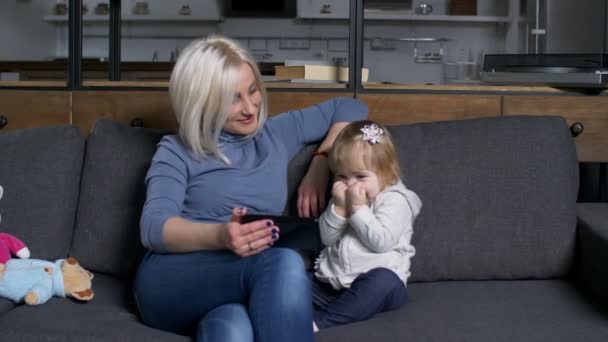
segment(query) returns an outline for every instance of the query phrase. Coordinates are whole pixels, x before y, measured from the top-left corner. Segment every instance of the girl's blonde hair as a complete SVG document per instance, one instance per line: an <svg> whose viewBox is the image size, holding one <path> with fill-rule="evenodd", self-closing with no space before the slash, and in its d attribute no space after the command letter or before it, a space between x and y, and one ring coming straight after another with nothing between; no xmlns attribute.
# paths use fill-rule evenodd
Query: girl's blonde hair
<svg viewBox="0 0 608 342"><path fill-rule="evenodd" d="M329 155L329 164L330 168L335 175L338 166L356 169L363 168L374 172L378 175L383 187L396 183L401 178L401 173L398 156L390 134L384 126L369 120L351 122L344 128L337 137ZM384 131L379 137L379 143L372 143L369 141L363 140L364 134L362 130L366 125L372 125L376 125Z"/></svg>
<svg viewBox="0 0 608 342"><path fill-rule="evenodd" d="M261 74L255 61L246 49L242 48L236 41L224 37L212 35L206 38L192 41L180 54L171 75L169 86L169 93L172 107L179 125L179 135L182 140L193 152L196 158L204 158L211 155L229 164L228 160L219 149L219 138L228 117L238 84L241 65L246 62L251 68L255 78L256 87L260 91L262 99L257 119L258 127L249 137L255 136L262 127L267 117L267 100Z"/></svg>

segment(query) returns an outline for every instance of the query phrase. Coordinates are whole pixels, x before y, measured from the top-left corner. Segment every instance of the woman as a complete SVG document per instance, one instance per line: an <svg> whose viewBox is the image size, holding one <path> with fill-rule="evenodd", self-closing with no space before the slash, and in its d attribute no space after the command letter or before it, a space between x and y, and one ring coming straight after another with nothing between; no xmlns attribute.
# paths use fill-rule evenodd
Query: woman
<svg viewBox="0 0 608 342"><path fill-rule="evenodd" d="M338 133L349 122L367 117L367 108L358 101L350 99L334 99L303 110L284 113L266 121L267 107L265 92L257 65L248 52L233 41L222 37L209 37L191 43L180 55L172 73L169 90L173 108L179 123L179 135L163 137L146 176L147 196L141 219L141 236L143 244L150 250L140 265L135 283L135 296L143 321L150 326L182 334L194 334L199 341L313 341L310 285L301 257L293 250L272 246L280 237L280 230L270 219L241 224L239 219L247 213L279 214L285 206L287 194L287 163L302 147L322 140L319 151L328 151ZM298 191L298 210L301 217L318 216L325 205L324 195L329 176L326 158L319 152L312 162Z"/></svg>

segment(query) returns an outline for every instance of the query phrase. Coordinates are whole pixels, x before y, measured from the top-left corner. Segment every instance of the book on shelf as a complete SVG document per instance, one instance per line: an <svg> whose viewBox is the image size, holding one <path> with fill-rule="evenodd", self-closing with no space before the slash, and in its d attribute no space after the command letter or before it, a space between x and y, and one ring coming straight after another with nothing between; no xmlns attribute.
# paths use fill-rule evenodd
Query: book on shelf
<svg viewBox="0 0 608 342"><path fill-rule="evenodd" d="M303 81L316 81L339 82L348 82L349 74L349 67L343 67L323 65L297 65L295 66L275 66L275 79L278 80ZM362 68L361 79L362 77L362 82L368 82L369 70L366 68Z"/></svg>

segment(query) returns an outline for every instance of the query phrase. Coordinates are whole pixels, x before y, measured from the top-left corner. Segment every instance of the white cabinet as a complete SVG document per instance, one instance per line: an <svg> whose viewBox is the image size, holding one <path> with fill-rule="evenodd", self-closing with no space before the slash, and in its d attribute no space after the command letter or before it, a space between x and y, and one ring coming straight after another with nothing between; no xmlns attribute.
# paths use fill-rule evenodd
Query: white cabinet
<svg viewBox="0 0 608 342"><path fill-rule="evenodd" d="M123 19L140 20L174 20L178 21L191 20L212 21L221 19L219 0L204 0L176 1L154 0L122 0L122 9L121 7ZM144 2L149 3L147 12L136 9L136 3L141 3Z"/></svg>
<svg viewBox="0 0 608 342"><path fill-rule="evenodd" d="M350 0L297 0L297 15L299 18L310 19L348 19L350 14Z"/></svg>
<svg viewBox="0 0 608 342"><path fill-rule="evenodd" d="M140 0L123 0L121 4L121 18L123 22L148 21L220 21L222 18L219 0L192 0L188 1ZM83 22L107 22L109 19L108 11L102 12L96 10L99 5L109 3L96 0L84 0L83 4L87 9L83 16ZM68 20L67 15L48 15L43 18L47 21L63 22ZM141 3L137 9L136 3Z"/></svg>

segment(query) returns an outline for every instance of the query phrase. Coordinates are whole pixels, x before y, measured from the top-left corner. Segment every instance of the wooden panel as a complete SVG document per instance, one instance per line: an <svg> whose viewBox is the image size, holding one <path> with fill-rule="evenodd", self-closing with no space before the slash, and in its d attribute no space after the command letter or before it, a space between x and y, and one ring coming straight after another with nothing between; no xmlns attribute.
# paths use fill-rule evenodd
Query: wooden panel
<svg viewBox="0 0 608 342"><path fill-rule="evenodd" d="M562 115L570 125L576 122L583 123L584 131L575 139L579 161L592 162L608 162L608 97L599 96L504 96L503 115L524 115L528 114L545 115Z"/></svg>
<svg viewBox="0 0 608 342"><path fill-rule="evenodd" d="M448 120L454 120L493 116L499 116L501 112L501 97L496 95L461 95L407 94L362 94L357 97L368 105L370 113L370 119L386 125L391 125Z"/></svg>
<svg viewBox="0 0 608 342"><path fill-rule="evenodd" d="M62 91L43 91L9 90L4 90L0 92L0 115L6 117L8 121L6 126L1 130L9 130L67 124L70 124L70 93Z"/></svg>
<svg viewBox="0 0 608 342"><path fill-rule="evenodd" d="M169 99L168 92L162 91L90 91L86 92L74 92L73 97L73 123L81 128L85 134L89 133L96 120L102 118L109 119L129 125L135 117L143 120L144 127L168 129L173 130L177 130L177 122L172 112Z"/></svg>
<svg viewBox="0 0 608 342"><path fill-rule="evenodd" d="M269 116L275 115L289 110L305 108L329 99L336 97L352 97L352 94L348 93L308 92L268 92Z"/></svg>

